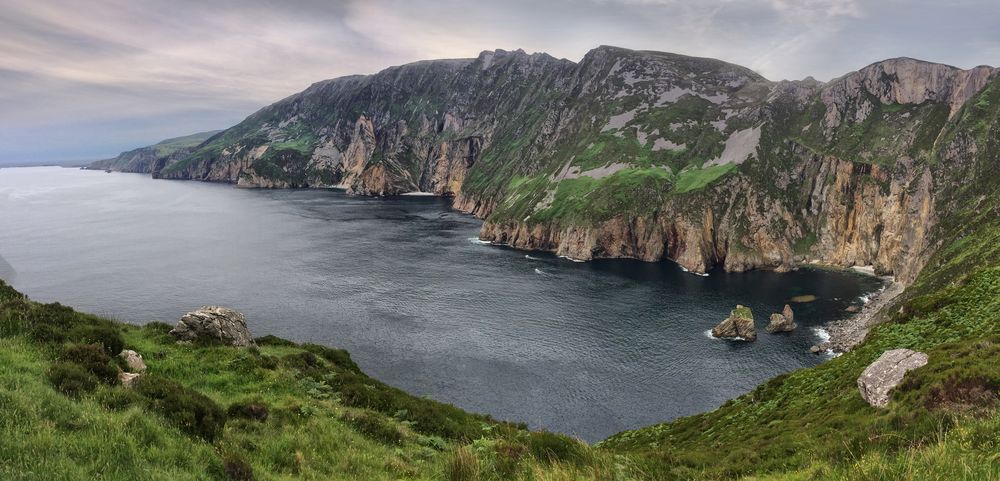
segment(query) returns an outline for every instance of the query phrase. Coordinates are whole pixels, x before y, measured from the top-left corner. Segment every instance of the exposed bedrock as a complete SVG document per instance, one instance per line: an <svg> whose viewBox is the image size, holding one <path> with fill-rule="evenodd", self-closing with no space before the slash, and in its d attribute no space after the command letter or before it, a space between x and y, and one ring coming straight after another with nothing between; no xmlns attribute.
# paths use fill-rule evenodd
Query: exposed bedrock
<svg viewBox="0 0 1000 481"><path fill-rule="evenodd" d="M797 264L813 262L842 266L873 265L877 273L894 275L902 282L911 282L928 258L928 235L935 221L930 171L905 158L890 168L815 155L777 182L786 184L782 191L790 194L783 198L758 189L743 178L726 179L704 198L686 204L684 199L668 202L654 216L633 218L622 216L591 226L572 225L564 226L557 223L496 222L486 219L480 238L522 249L540 250L583 260L598 258L634 258L649 261L671 259L690 271L701 273L719 264L729 271L743 271L756 268L790 269ZM465 198L455 204L458 209L486 217L490 209L484 203Z"/></svg>

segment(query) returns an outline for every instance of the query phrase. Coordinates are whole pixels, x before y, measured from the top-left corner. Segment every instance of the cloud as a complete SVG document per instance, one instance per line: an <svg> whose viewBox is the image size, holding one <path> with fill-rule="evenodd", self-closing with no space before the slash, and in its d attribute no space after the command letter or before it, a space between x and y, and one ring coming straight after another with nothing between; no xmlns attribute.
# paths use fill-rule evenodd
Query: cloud
<svg viewBox="0 0 1000 481"><path fill-rule="evenodd" d="M770 78L835 77L881 58L906 55L965 66L996 62L1000 46L1000 6L988 0L962 0L945 4L924 0L552 0L509 0L502 2L443 0L143 0L91 0L84 5L72 0L3 0L0 11L0 160L47 159L113 155L118 151L199 130L227 127L260 107L298 91L316 81L356 73L373 73L385 67L422 59L476 56L480 50L522 48L577 60L596 45L607 44L714 57L751 67Z"/></svg>

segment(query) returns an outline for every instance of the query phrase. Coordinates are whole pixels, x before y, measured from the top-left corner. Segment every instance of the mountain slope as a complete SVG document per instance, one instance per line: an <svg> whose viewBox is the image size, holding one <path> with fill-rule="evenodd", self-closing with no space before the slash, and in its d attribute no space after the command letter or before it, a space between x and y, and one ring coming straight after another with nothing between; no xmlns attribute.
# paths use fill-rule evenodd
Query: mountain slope
<svg viewBox="0 0 1000 481"><path fill-rule="evenodd" d="M150 173L158 170L171 159L186 156L192 149L220 131L216 130L196 133L191 135L168 139L153 145L124 152L113 158L95 161L87 166L88 169L101 170L108 170L138 173Z"/></svg>
<svg viewBox="0 0 1000 481"><path fill-rule="evenodd" d="M155 175L165 178L210 180L260 187L343 187L356 194L384 196L417 190L455 197L455 207L485 219L481 238L519 248L550 251L573 258L626 257L648 260L672 259L693 272L705 272L718 264L731 272L761 267L783 270L805 263L875 266L877 272L911 282L929 256L929 235L938 217L934 199L941 194L927 160L950 118L996 74L993 68L962 69L904 58L881 61L825 84L811 80L771 82L745 68L717 60L599 46L577 63L519 51L483 52L478 58L417 62L369 75L326 80L264 109L197 147L191 154L172 157Z"/></svg>

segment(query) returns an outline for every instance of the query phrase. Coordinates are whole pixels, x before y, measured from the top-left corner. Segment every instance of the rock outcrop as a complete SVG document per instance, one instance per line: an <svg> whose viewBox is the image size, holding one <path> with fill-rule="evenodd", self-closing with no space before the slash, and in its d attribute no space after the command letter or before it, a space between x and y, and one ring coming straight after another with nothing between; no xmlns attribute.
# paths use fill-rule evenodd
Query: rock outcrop
<svg viewBox="0 0 1000 481"><path fill-rule="evenodd" d="M766 329L768 333L789 332L797 328L797 325L794 321L794 314L789 304L785 304L784 308L782 313L775 313L771 314L769 323Z"/></svg>
<svg viewBox="0 0 1000 481"><path fill-rule="evenodd" d="M888 405L890 398L890 391L902 382L907 372L927 364L928 356L924 353L906 349L893 349L885 352L875 361L865 369L857 381L861 397L872 406L883 408Z"/></svg>
<svg viewBox="0 0 1000 481"><path fill-rule="evenodd" d="M143 373L148 369L141 355L133 350L123 350L119 355L123 360L129 372L134 373Z"/></svg>
<svg viewBox="0 0 1000 481"><path fill-rule="evenodd" d="M710 331L714 337L751 341L756 340L757 335L752 312L749 308L741 305L737 305L727 318Z"/></svg>
<svg viewBox="0 0 1000 481"><path fill-rule="evenodd" d="M256 345L254 340L248 328L243 314L235 310L223 307L213 306L204 306L199 309L185 314L180 320L174 329L169 332L179 342L190 342L200 339L216 340L228 345L241 347L252 346Z"/></svg>
<svg viewBox="0 0 1000 481"><path fill-rule="evenodd" d="M134 373L122 371L119 371L118 376L119 381L124 388L129 389L134 387L138 381L142 377L142 373Z"/></svg>

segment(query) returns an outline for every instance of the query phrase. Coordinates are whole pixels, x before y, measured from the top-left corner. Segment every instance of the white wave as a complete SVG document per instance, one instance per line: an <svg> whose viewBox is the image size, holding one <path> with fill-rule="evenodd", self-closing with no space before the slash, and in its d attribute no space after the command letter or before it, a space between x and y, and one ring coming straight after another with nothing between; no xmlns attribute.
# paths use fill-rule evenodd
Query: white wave
<svg viewBox="0 0 1000 481"><path fill-rule="evenodd" d="M815 335L820 342L817 344L821 344L829 341L830 337L829 333L824 329L820 327L815 327L811 329Z"/></svg>
<svg viewBox="0 0 1000 481"><path fill-rule="evenodd" d="M587 262L584 260L576 259L568 256L562 255L557 257L569 260L573 262L579 262L577 263Z"/></svg>
<svg viewBox="0 0 1000 481"><path fill-rule="evenodd" d="M488 245L492 244L492 242L479 239L479 238L474 237L468 239L471 243L481 245Z"/></svg>
<svg viewBox="0 0 1000 481"><path fill-rule="evenodd" d="M723 338L719 338L712 335L712 328L707 330L702 333L710 339L717 340L740 341L747 341L746 339L741 337Z"/></svg>
<svg viewBox="0 0 1000 481"><path fill-rule="evenodd" d="M431 192L412 191L414 192L409 192L403 193L400 195L405 196L436 196L436 194L432 192Z"/></svg>
<svg viewBox="0 0 1000 481"><path fill-rule="evenodd" d="M534 271L537 274L541 275L545 275L547 274L537 268L535 268Z"/></svg>
<svg viewBox="0 0 1000 481"><path fill-rule="evenodd" d="M530 255L525 255L525 258L531 260L543 260L540 258L534 257Z"/></svg>

